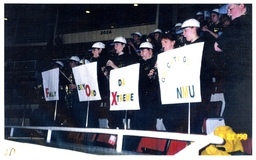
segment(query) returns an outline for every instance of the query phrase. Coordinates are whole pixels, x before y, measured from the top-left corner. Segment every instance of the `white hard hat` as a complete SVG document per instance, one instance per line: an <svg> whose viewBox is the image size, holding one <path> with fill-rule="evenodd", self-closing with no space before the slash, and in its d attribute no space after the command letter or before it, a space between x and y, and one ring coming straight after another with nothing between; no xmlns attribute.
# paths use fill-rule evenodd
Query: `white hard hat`
<svg viewBox="0 0 256 160"><path fill-rule="evenodd" d="M200 22L195 19L191 18L193 19L189 19L184 22L181 27L181 28L192 27L198 27L199 29L200 25Z"/></svg>
<svg viewBox="0 0 256 160"><path fill-rule="evenodd" d="M197 11L196 16L200 16L203 15L203 12L198 12Z"/></svg>
<svg viewBox="0 0 256 160"><path fill-rule="evenodd" d="M69 59L77 62L80 62L80 58L76 56L73 56Z"/></svg>
<svg viewBox="0 0 256 160"><path fill-rule="evenodd" d="M60 61L56 61L55 63L61 65L59 66L64 67L64 64Z"/></svg>
<svg viewBox="0 0 256 160"><path fill-rule="evenodd" d="M104 49L105 48L105 44L101 42L97 42L93 44L92 47L93 48L103 48Z"/></svg>
<svg viewBox="0 0 256 160"><path fill-rule="evenodd" d="M127 42L125 38L123 37L116 37L113 42L116 43L121 43L126 44Z"/></svg>
<svg viewBox="0 0 256 160"><path fill-rule="evenodd" d="M153 49L153 47L151 43L149 42L145 42L141 43L142 44L138 47L141 49L148 48L150 49Z"/></svg>
<svg viewBox="0 0 256 160"><path fill-rule="evenodd" d="M182 25L182 23L177 23L176 22L175 27L181 27Z"/></svg>
<svg viewBox="0 0 256 160"><path fill-rule="evenodd" d="M219 15L219 9L214 9L210 12L218 13Z"/></svg>
<svg viewBox="0 0 256 160"><path fill-rule="evenodd" d="M136 35L138 35L140 37L143 35L139 32L135 32L131 34L131 36Z"/></svg>
<svg viewBox="0 0 256 160"><path fill-rule="evenodd" d="M160 29L155 29L153 33L162 33L162 30Z"/></svg>

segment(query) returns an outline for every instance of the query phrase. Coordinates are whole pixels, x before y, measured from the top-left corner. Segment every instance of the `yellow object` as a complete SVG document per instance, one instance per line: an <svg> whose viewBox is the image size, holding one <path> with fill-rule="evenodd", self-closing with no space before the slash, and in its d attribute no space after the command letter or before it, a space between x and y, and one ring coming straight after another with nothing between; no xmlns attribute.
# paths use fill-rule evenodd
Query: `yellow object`
<svg viewBox="0 0 256 160"><path fill-rule="evenodd" d="M222 137L225 141L224 144L220 145L210 145L205 148L201 153L201 155L232 155L229 153L233 152L238 151L244 152L244 150L241 142L239 137L237 135L233 130L231 127L227 126L220 126L216 128L214 132L214 135Z"/></svg>

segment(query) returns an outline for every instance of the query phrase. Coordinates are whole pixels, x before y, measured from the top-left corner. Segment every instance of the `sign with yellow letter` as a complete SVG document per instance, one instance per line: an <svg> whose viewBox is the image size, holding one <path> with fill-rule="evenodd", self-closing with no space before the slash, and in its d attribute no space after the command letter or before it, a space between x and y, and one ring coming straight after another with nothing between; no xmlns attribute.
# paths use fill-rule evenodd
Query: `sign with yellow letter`
<svg viewBox="0 0 256 160"><path fill-rule="evenodd" d="M160 86L161 94L161 98L162 104L188 103L193 102L201 102L200 79L201 61L204 44L203 42L197 43L189 45L184 46L176 49L170 50L160 54L158 54L158 58L157 62L158 66L158 74Z"/></svg>
<svg viewBox="0 0 256 160"><path fill-rule="evenodd" d="M94 63L89 63L72 68L76 84L78 94L79 98L79 101L86 101L101 100L101 97L99 92L97 76L97 62L92 62Z"/></svg>
<svg viewBox="0 0 256 160"><path fill-rule="evenodd" d="M136 64L135 64L120 68L111 70L110 75L110 110L138 110L140 109L139 105L138 90L139 72L139 68L140 64L138 63Z"/></svg>
<svg viewBox="0 0 256 160"><path fill-rule="evenodd" d="M55 68L57 69L53 69L46 71L42 72L43 86L45 99L46 101L50 101L59 100L59 68Z"/></svg>

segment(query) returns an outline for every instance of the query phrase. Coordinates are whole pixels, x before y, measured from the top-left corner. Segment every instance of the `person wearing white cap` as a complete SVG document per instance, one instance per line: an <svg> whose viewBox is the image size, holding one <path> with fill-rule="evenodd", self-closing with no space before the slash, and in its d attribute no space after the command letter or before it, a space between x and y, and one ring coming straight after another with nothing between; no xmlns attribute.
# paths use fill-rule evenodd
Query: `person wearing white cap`
<svg viewBox="0 0 256 160"><path fill-rule="evenodd" d="M106 67L105 66L107 59L103 56L106 56L104 51L105 47L105 44L101 42L97 42L93 44L91 48L92 56L89 62L92 63L97 62L97 78L100 95L101 96L101 100L91 101L90 104L89 118L88 121L89 121L88 126L94 128L98 128L99 126L99 121L101 110L108 109L107 107L100 107L102 103L103 104L109 105L109 85L108 80L104 74L103 70L102 72L102 67Z"/></svg>
<svg viewBox="0 0 256 160"><path fill-rule="evenodd" d="M174 27L174 32L176 32L180 30L182 25L182 23L176 23Z"/></svg>
<svg viewBox="0 0 256 160"><path fill-rule="evenodd" d="M133 56L134 57L136 61L138 61L140 57L138 52L137 51L139 47L142 42L141 38L142 36L143 35L139 32L135 32L130 35L133 37L133 41L128 41L128 48L129 54Z"/></svg>
<svg viewBox="0 0 256 160"><path fill-rule="evenodd" d="M203 12L200 11L196 13L196 16L203 16L204 15Z"/></svg>
<svg viewBox="0 0 256 160"><path fill-rule="evenodd" d="M154 56L153 51L153 47L151 43L147 42L143 42L140 46L139 48L141 53L140 54L142 58L139 63L140 63L139 85L140 110L135 110L137 111L132 112L131 125L131 129L140 130L155 130L157 112L159 104L160 104L160 96L158 91L159 89L159 84L157 76L157 71L155 68L157 57L158 56Z"/></svg>
<svg viewBox="0 0 256 160"><path fill-rule="evenodd" d="M203 12L201 11L200 11L196 13L195 18L195 19L199 21L201 26L205 24L206 24L206 22L204 18L205 16Z"/></svg>
<svg viewBox="0 0 256 160"><path fill-rule="evenodd" d="M127 42L125 38L123 37L116 37L113 42L114 44L114 48L117 55L118 56L111 57L110 60L107 61L106 66L108 66L112 68L112 69L116 69L122 67L135 63L133 59L130 54L124 52L124 50L126 46Z"/></svg>
<svg viewBox="0 0 256 160"><path fill-rule="evenodd" d="M223 28L220 23L220 17L221 15L219 13L219 9L213 9L211 12L210 17L210 21L207 25L203 26L202 25L202 30L204 33L205 40L212 44L213 45L217 37L218 38L222 33L222 28Z"/></svg>
<svg viewBox="0 0 256 160"><path fill-rule="evenodd" d="M161 40L162 30L160 29L155 29L153 33L151 33L154 37L155 40L153 42L155 43L151 45L153 45L153 50L155 55L156 55L160 52L161 52L162 47Z"/></svg>
<svg viewBox="0 0 256 160"><path fill-rule="evenodd" d="M66 71L64 65L65 64L61 61L58 60L54 62L53 68L59 68L59 95L58 106L58 110L57 112L59 116L57 119L59 124L64 125L62 124L69 123L70 123L70 114L67 105L66 100L67 97L66 86L69 86L70 83L68 79L67 80Z"/></svg>
<svg viewBox="0 0 256 160"><path fill-rule="evenodd" d="M99 57L100 59L100 55L103 51L104 48L105 50L105 44L101 42L97 42L93 44L91 48L93 49L91 49L92 55L91 59L90 57L90 62L94 62L98 61Z"/></svg>
<svg viewBox="0 0 256 160"><path fill-rule="evenodd" d="M159 107L160 101L160 97L159 84L158 79L156 75L150 73L151 70L154 69L156 63L157 57L158 56L154 56L153 51L153 47L151 43L147 42L143 42L139 47L141 54L142 59L140 61L139 85L139 96L140 110L133 110L131 115L130 128L133 130L156 130L156 126L157 114ZM129 148L135 148L137 147L139 143L141 138L136 136L131 136L126 144Z"/></svg>
<svg viewBox="0 0 256 160"><path fill-rule="evenodd" d="M59 61L55 61L53 68L60 68L60 69L64 67L64 66L63 62Z"/></svg>
<svg viewBox="0 0 256 160"><path fill-rule="evenodd" d="M186 39L189 43L192 43L196 41L204 41L199 37L198 33L200 29L200 22L198 20L191 18L193 19L189 19L185 21L184 21L181 27L183 30L183 34Z"/></svg>
<svg viewBox="0 0 256 160"><path fill-rule="evenodd" d="M72 122L75 128L76 127L87 127L85 126L86 114L86 103L84 102L80 102L77 90L76 84L72 70L72 68L79 66L80 64L81 59L77 56L71 56L69 66L69 72L68 77L70 82L68 90L68 97L67 97L69 108L71 109L71 113L70 114L72 118Z"/></svg>
<svg viewBox="0 0 256 160"><path fill-rule="evenodd" d="M208 106L210 102L210 98L212 93L213 84L212 79L214 76L214 66L211 52L213 46L210 46L203 38L198 35L198 33L200 29L200 22L195 19L187 19L182 25L183 30L183 34L187 41L187 45L191 45L195 43L204 43L204 46L202 55L201 66L200 76L201 96L201 100L203 100L199 103L194 103L192 108L191 111L192 112L191 117L191 133L201 133L201 128L203 121L203 119L206 113L206 106Z"/></svg>
<svg viewBox="0 0 256 160"><path fill-rule="evenodd" d="M76 87L74 80L74 77L72 72L72 68L76 67L80 65L80 61L81 61L79 57L77 56L70 56L72 57L68 60L70 60L69 65L70 66L69 71L69 79L71 83L69 86L69 90L72 91L72 90L77 88Z"/></svg>
<svg viewBox="0 0 256 160"><path fill-rule="evenodd" d="M72 68L78 66L78 65L80 62L80 58L77 56L71 56L70 60L69 58L70 62L71 63L75 63L70 65L71 67Z"/></svg>
<svg viewBox="0 0 256 160"><path fill-rule="evenodd" d="M109 78L109 74L112 69L116 69L124 67L135 63L136 62L131 55L124 50L126 46L127 42L125 38L121 36L120 37L116 37L113 42L116 56L114 56L110 57L106 64L106 67L103 67L105 76L108 78ZM124 127L123 120L125 113L124 111L110 111L109 114L110 114L109 121L109 127L112 128L116 129L117 128L123 129Z"/></svg>

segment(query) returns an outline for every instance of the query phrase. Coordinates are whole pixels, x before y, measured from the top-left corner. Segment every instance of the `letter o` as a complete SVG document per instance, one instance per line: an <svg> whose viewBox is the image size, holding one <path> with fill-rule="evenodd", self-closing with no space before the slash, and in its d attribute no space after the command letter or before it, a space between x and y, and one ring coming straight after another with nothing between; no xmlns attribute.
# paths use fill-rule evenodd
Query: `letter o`
<svg viewBox="0 0 256 160"><path fill-rule="evenodd" d="M118 79L118 86L121 86L122 84L122 80L120 79Z"/></svg>
<svg viewBox="0 0 256 160"><path fill-rule="evenodd" d="M85 91L87 96L90 96L90 89L89 85L86 85L85 87Z"/></svg>
<svg viewBox="0 0 256 160"><path fill-rule="evenodd" d="M162 82L165 82L165 78L163 76L161 79Z"/></svg>

